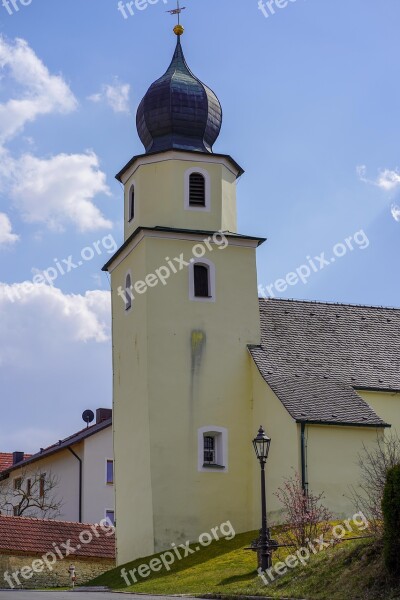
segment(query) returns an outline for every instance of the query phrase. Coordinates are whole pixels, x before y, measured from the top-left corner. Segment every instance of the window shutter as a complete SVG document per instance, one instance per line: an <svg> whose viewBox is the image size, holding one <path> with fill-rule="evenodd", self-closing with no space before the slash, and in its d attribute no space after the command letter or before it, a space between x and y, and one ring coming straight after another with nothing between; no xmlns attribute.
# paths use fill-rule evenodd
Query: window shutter
<svg viewBox="0 0 400 600"><path fill-rule="evenodd" d="M189 205L191 206L206 207L206 200L205 177L200 173L191 173L189 181Z"/></svg>

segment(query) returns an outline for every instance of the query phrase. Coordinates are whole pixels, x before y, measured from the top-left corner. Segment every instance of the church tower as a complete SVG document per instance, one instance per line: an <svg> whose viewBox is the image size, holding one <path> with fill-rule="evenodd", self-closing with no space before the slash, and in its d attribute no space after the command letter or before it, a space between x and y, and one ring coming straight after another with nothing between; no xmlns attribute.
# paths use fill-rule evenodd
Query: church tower
<svg viewBox="0 0 400 600"><path fill-rule="evenodd" d="M198 539L199 535L229 520L238 533L252 528L252 450L253 424L251 418L252 395L250 357L246 345L260 343L260 330L256 274L256 248L264 240L236 233L236 182L244 170L229 156L211 151L222 126L222 108L216 95L191 72L185 60L181 44L182 26L176 26L177 45L170 65L165 74L149 88L137 111L137 130L146 152L133 158L116 177L124 186L125 242L103 269L110 273L112 282L114 433L117 546L118 565L171 547L172 543L178 544Z"/></svg>

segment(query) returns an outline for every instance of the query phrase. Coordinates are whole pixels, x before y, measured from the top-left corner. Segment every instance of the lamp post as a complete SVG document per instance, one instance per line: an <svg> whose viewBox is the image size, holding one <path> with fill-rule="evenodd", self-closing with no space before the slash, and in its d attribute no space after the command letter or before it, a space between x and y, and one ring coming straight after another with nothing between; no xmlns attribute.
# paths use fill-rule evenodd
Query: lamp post
<svg viewBox="0 0 400 600"><path fill-rule="evenodd" d="M260 426L257 436L253 441L253 444L258 461L259 459L261 470L261 493L262 515L262 525L260 543L259 545L261 549L261 567L264 572L272 566L272 550L273 544L271 544L270 533L267 524L266 494L265 485L265 466L268 456L271 440L266 434L262 426Z"/></svg>

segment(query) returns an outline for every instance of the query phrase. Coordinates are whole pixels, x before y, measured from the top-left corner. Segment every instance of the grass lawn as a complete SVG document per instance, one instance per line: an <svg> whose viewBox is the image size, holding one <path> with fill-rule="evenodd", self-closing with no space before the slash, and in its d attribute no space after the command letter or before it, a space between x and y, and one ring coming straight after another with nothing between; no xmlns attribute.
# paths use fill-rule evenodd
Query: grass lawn
<svg viewBox="0 0 400 600"><path fill-rule="evenodd" d="M108 586L112 589L141 593L168 594L189 594L198 595L211 594L229 597L237 595L257 595L275 598L298 598L310 600L389 600L400 599L400 582L397 586L387 580L382 562L380 552L371 540L354 540L341 543L312 556L308 564L296 567L267 586L256 573L256 559L255 552L243 550L257 536L256 531L238 535L232 541L223 540L216 542L181 560L176 560L168 573L164 568L144 579L135 574L139 582L128 587L121 575L121 568L110 571L92 581L88 585ZM127 572L143 564L148 564L153 557L147 557L125 565ZM295 550L285 548L279 550L275 555L274 562L283 559Z"/></svg>

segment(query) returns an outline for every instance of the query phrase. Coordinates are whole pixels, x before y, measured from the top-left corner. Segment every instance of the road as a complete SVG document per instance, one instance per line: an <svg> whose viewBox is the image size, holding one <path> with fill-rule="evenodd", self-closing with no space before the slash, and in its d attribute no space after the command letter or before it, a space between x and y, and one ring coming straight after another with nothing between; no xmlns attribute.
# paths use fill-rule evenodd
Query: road
<svg viewBox="0 0 400 600"><path fill-rule="evenodd" d="M162 600L162 596L151 596L127 594L117 594L105 592L56 592L26 591L0 591L0 600ZM184 600L190 600L187 596Z"/></svg>

